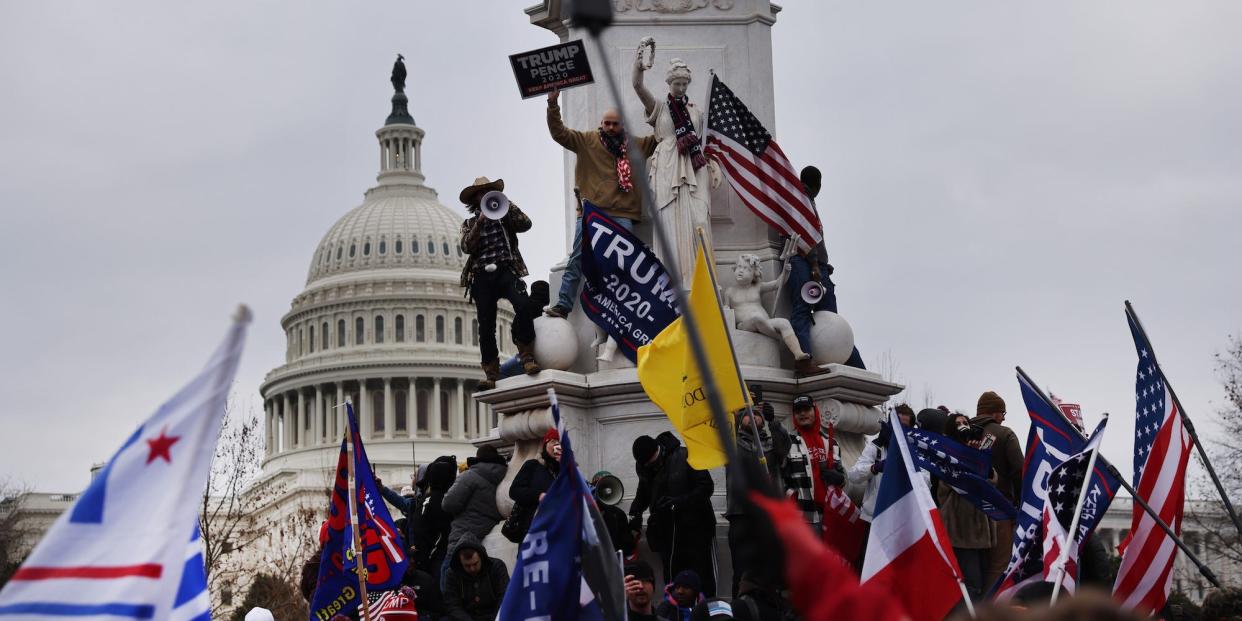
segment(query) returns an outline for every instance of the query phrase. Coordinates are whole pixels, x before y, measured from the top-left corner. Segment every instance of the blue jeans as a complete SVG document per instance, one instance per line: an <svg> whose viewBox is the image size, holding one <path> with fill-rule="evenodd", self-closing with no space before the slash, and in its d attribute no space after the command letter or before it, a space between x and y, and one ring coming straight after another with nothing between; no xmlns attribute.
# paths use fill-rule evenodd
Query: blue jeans
<svg viewBox="0 0 1242 621"><path fill-rule="evenodd" d="M520 357L516 355L500 364L500 376L502 379L516 376L524 373L523 363Z"/></svg>
<svg viewBox="0 0 1242 621"><path fill-rule="evenodd" d="M811 349L810 336L812 322L812 315L815 311L826 310L836 313L838 308L835 293L835 286L828 274L828 264L819 263L820 282L824 289L824 297L815 305L809 304L802 299L801 290L806 283L811 281L811 264L805 257L795 254L788 259L791 266L788 288L791 304L791 312L790 323L803 351L809 353ZM860 354L855 346L846 365L866 369Z"/></svg>
<svg viewBox="0 0 1242 621"><path fill-rule="evenodd" d="M580 257L582 237L582 219L579 215L576 220L573 242L563 275L556 305L571 312L575 306L575 301L582 276ZM632 232L634 224L632 219L621 217L609 216L624 229Z"/></svg>

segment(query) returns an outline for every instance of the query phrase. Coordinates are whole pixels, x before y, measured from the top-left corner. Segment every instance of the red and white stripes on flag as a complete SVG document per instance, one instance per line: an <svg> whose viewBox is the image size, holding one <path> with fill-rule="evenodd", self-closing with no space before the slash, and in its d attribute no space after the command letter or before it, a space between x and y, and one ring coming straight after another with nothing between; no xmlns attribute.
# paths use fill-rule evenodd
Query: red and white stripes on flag
<svg viewBox="0 0 1242 621"><path fill-rule="evenodd" d="M1127 312L1139 357L1136 383L1135 466L1134 484L1138 493L1180 537L1185 493L1185 474L1190 454L1191 438L1184 426L1175 401L1156 362L1150 346L1135 317ZM1130 534L1121 545L1122 559L1113 591L1124 607L1159 612L1167 602L1177 550L1176 544L1139 505L1134 504Z"/></svg>
<svg viewBox="0 0 1242 621"><path fill-rule="evenodd" d="M808 251L822 240L822 225L813 203L803 188L797 172L769 133L749 110L717 76L713 76L708 107L705 154L719 163L725 169L730 184L744 204L769 225L788 236L799 235L799 249Z"/></svg>

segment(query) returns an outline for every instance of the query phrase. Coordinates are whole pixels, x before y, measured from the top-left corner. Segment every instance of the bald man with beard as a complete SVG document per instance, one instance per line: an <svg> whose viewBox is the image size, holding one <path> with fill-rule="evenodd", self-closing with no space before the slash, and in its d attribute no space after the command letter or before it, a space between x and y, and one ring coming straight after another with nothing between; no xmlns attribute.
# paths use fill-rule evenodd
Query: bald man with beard
<svg viewBox="0 0 1242 621"><path fill-rule="evenodd" d="M651 135L631 139L625 130L621 116L615 109L609 109L603 114L598 128L589 132L565 128L558 103L559 91L552 91L548 96L547 123L552 139L576 155L575 174L575 186L580 198L589 201L627 230L632 230L634 224L641 220L642 210L641 192L634 184L628 159L629 149L637 148L644 159L653 153L658 141ZM580 253L582 230L582 214L580 204L577 210L574 238L556 302L544 310L549 316L565 318L572 310L581 278Z"/></svg>

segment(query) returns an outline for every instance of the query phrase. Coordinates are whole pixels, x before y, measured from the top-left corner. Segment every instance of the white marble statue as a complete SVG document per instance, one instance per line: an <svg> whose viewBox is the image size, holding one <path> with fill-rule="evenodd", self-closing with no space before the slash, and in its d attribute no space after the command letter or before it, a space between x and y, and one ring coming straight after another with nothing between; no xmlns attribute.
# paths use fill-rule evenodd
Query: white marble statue
<svg viewBox="0 0 1242 621"><path fill-rule="evenodd" d="M686 287L692 278L695 257L696 228L702 228L709 247L711 243L711 218L709 181L712 188L719 186L722 178L718 163L708 161L703 154L702 137L705 131L705 116L703 110L688 100L687 91L692 77L690 67L680 59L672 59L665 80L669 88L668 96L658 100L644 85L643 47L647 44L645 39L639 46L633 69L633 86L644 106L647 119L659 141L653 154L648 160L649 183L655 198L655 209L659 216L661 225L677 256L672 260L668 257L659 257L669 270L677 268Z"/></svg>
<svg viewBox="0 0 1242 621"><path fill-rule="evenodd" d="M783 270L777 278L766 282L761 282L762 274L759 257L753 254L744 254L739 256L733 270L735 284L724 289L724 303L734 310L737 329L759 333L772 338L782 340L793 354L796 361L810 358L811 354L803 351L789 321L783 318L772 318L764 307L761 298L762 294L779 289L788 278L792 265L785 260ZM785 250L789 253L789 243ZM782 258L787 258L783 252Z"/></svg>

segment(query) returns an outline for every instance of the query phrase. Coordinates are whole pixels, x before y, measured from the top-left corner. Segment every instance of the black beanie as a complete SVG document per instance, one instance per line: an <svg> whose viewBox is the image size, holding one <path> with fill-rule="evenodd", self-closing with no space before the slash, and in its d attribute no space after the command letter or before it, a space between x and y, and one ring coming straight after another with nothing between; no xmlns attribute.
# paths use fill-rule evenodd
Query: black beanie
<svg viewBox="0 0 1242 621"><path fill-rule="evenodd" d="M632 446L633 457L639 465L646 464L659 450L658 442L653 438L647 435L643 435L636 438Z"/></svg>
<svg viewBox="0 0 1242 621"><path fill-rule="evenodd" d="M655 578L654 571L651 565L645 561L640 560L625 564L624 570L625 574L634 576L639 581L655 582Z"/></svg>

